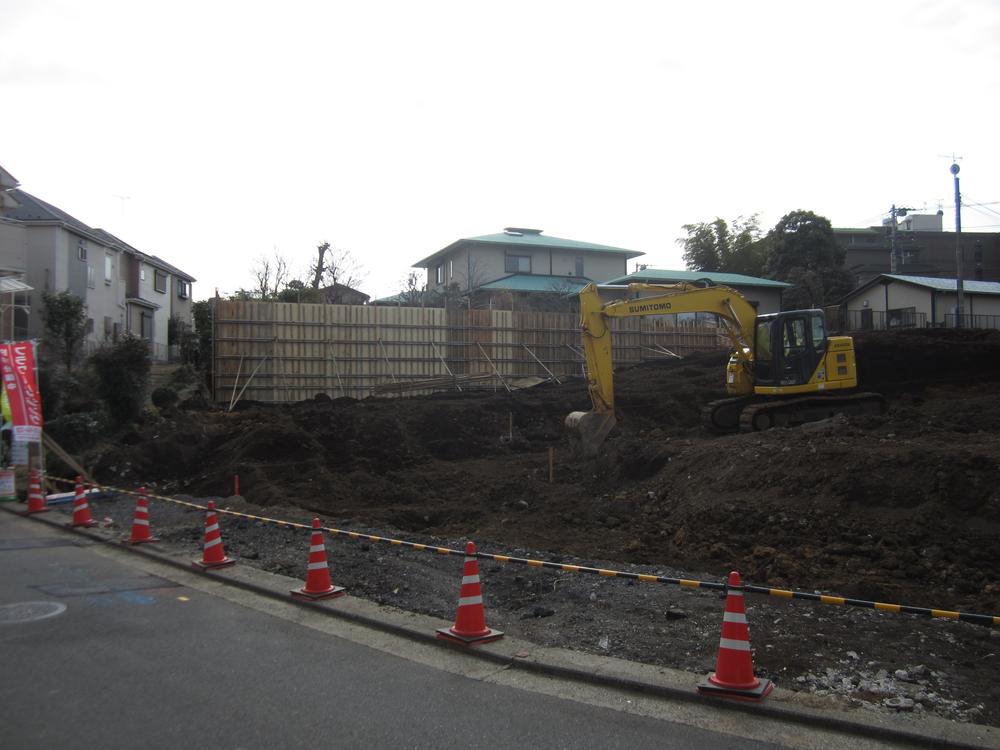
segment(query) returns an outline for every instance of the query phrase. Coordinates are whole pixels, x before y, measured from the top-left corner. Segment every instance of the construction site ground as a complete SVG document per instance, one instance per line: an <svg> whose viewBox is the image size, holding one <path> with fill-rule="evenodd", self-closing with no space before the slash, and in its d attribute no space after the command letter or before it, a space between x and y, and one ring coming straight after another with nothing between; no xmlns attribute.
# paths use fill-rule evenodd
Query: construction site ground
<svg viewBox="0 0 1000 750"><path fill-rule="evenodd" d="M701 405L721 396L725 353L715 352L638 366L615 373L619 423L598 459L579 459L570 451L562 422L570 411L590 408L583 378L514 391L453 392L403 399L317 399L283 406L241 402L231 412L194 397L109 441L67 446L100 483L201 503L211 497L224 509L307 524L316 515L323 525L459 549L471 538L485 552L716 582L735 569L751 584L963 612L1000 614L1000 332L927 329L856 336L862 387L885 395L889 410L882 416L836 417L798 427L720 436L706 433L699 422ZM749 596L747 603L756 672L785 688L825 695L854 710L922 713L1000 726L999 627L764 596ZM483 561L481 569L489 625L532 642L704 673L714 669L723 605L719 592ZM455 616L462 559L335 535L326 543L332 576L351 595L446 619ZM222 516L225 551L242 564L304 578L309 534L260 521ZM204 526L201 512L154 500L150 520L163 545L199 556ZM128 536L134 497L113 495L91 503L106 533ZM72 476L71 469L50 463L49 472ZM239 475L240 494L233 497L233 475Z"/></svg>

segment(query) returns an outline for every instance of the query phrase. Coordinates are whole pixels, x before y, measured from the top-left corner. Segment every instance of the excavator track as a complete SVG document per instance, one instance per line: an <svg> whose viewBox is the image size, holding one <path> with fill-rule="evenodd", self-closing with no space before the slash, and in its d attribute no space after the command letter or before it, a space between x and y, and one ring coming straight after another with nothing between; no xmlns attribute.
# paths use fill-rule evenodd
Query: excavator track
<svg viewBox="0 0 1000 750"><path fill-rule="evenodd" d="M739 396L715 400L705 405L701 411L702 420L705 427L712 432L719 434L726 434L740 431L740 420L743 410L753 402L754 396Z"/></svg>
<svg viewBox="0 0 1000 750"><path fill-rule="evenodd" d="M764 430L772 427L793 426L830 417L836 414L860 415L884 413L886 406L884 398L877 393L857 393L844 395L813 395L794 398L764 398L749 396L731 397L713 401L704 406L701 413L704 426L713 433L724 434Z"/></svg>
<svg viewBox="0 0 1000 750"><path fill-rule="evenodd" d="M753 403L742 409L739 420L739 429L743 432L752 432L778 427L793 426L830 417L837 414L856 415L877 415L886 412L886 403L884 397L875 393L856 393L845 395L816 395L797 398L783 399L779 398Z"/></svg>

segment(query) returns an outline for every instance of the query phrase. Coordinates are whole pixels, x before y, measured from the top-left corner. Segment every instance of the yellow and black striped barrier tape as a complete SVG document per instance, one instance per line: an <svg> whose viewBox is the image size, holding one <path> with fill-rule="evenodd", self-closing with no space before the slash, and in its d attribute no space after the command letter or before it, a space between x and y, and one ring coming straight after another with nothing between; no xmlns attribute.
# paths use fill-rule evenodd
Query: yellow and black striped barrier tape
<svg viewBox="0 0 1000 750"><path fill-rule="evenodd" d="M863 600L817 593L765 587L744 583L743 591L777 598L813 601L824 604L865 608L896 614L909 614L954 620L989 626L1000 625L1000 615L990 615ZM510 563L565 572L597 575L602 577L630 579L641 582L675 585L685 588L697 588L726 592L726 582L714 582L621 571L542 560L487 553L476 551L477 558L503 563ZM384 543L437 554L465 557L465 551L331 527L322 527L324 531L352 539ZM283 528L292 528L313 531L311 525L239 512L216 507L217 513L276 525ZM205 511L205 506L172 498L146 493L148 498ZM94 484L94 489L139 497L139 492ZM75 481L54 477L46 477L53 482L75 484Z"/></svg>

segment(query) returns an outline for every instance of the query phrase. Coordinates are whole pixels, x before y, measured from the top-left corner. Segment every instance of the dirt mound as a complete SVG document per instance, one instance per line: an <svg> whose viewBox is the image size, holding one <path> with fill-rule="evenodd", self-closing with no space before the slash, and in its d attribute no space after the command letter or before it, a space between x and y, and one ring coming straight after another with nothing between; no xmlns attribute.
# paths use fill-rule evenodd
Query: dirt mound
<svg viewBox="0 0 1000 750"><path fill-rule="evenodd" d="M993 380L1000 371L1000 333L932 329L864 335L856 341L864 388L888 393L892 406L885 416L852 420L837 418L795 429L715 437L701 431L700 407L721 395L725 353L717 352L623 369L615 374L619 422L599 460L579 461L565 447L563 419L570 411L589 408L583 378L509 393L451 393L407 399L317 399L283 407L244 402L234 411L187 410L86 459L104 482L151 481L193 494L226 495L238 473L242 495L261 505L297 506L332 517L430 534L475 534L481 539L634 563L663 561L704 566L721 574L736 564L763 583L839 588L849 594L880 590L925 603L955 601L974 610L1000 610L995 586L1000 548L994 539L1000 513L997 435L1000 405ZM553 482L549 482L548 449L554 450Z"/></svg>

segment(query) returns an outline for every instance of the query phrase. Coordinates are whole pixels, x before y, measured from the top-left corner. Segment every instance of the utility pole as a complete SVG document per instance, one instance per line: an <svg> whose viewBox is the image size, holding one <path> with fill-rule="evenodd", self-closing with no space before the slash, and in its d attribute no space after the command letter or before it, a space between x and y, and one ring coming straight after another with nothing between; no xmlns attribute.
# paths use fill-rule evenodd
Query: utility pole
<svg viewBox="0 0 1000 750"><path fill-rule="evenodd" d="M891 222L890 257L890 273L894 275L898 273L898 253L897 232L896 207L894 203L891 208L890 216Z"/></svg>
<svg viewBox="0 0 1000 750"><path fill-rule="evenodd" d="M963 291L963 265L961 241L961 202L959 176L960 166L953 161L950 170L954 178L955 219L956 231L956 272L957 296L956 319L956 328L962 328L962 317L964 308Z"/></svg>
<svg viewBox="0 0 1000 750"><path fill-rule="evenodd" d="M890 274L897 274L900 270L902 263L902 254L898 243L897 226L897 216L905 216L913 209L892 205L890 213L891 222L890 249Z"/></svg>

